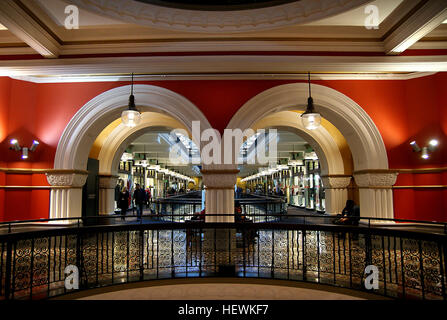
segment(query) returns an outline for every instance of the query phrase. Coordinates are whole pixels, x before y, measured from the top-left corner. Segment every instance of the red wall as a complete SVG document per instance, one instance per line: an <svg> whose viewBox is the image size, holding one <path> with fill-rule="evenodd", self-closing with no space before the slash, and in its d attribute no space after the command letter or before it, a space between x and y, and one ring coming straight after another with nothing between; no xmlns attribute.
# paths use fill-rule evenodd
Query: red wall
<svg viewBox="0 0 447 320"><path fill-rule="evenodd" d="M343 93L358 103L372 118L382 135L388 154L390 168L446 167L446 157L445 138L447 130L447 90L444 89L447 84L447 73L439 73L431 76L409 80L357 80L313 81L316 83L330 87ZM65 127L74 114L88 101L99 94L112 88L128 84L127 82L38 84L4 78L0 78L0 167L17 168L52 168L55 153L59 139ZM198 81L152 81L138 82L164 87L183 95L198 107L210 121L211 125L222 132L233 115L243 104L258 93L275 86L296 81L259 80L255 81ZM447 221L446 209L447 205L445 189L400 189L394 191L395 201L395 216L401 218L412 218ZM4 220L48 217L48 190L5 190L0 188L0 219ZM446 184L446 174L400 174L397 185ZM0 185L47 185L43 174L23 175L7 175L0 171ZM437 138L441 143L439 148L428 161L424 161L410 150L409 142L415 138L421 146L430 138ZM29 161L21 161L19 153L9 150L9 142L10 138L15 138L25 145L30 145L33 139L39 140L41 144L35 153L31 154Z"/></svg>
<svg viewBox="0 0 447 320"><path fill-rule="evenodd" d="M5 140L8 133L8 114L9 110L10 90L10 82L11 84L10 78L0 77L0 142ZM4 189L0 188L0 221L3 220L4 213L5 193ZM1 149L0 156L0 167L6 167L5 153ZM5 180L6 178L4 173L0 171L0 185L5 185Z"/></svg>

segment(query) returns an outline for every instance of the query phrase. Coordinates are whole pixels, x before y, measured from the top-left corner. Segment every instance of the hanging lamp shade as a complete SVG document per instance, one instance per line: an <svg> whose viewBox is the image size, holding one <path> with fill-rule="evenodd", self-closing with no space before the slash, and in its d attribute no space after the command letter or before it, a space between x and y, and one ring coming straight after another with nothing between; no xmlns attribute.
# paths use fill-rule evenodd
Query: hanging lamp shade
<svg viewBox="0 0 447 320"><path fill-rule="evenodd" d="M140 122L141 120L141 116L140 112L136 109L135 102L135 98L133 94L133 72L132 74L131 94L129 97L128 109L124 110L121 115L122 123L127 126L129 127L133 127L137 126Z"/></svg>
<svg viewBox="0 0 447 320"><path fill-rule="evenodd" d="M317 112L316 112L313 104L313 100L311 96L311 95L310 72L308 75L309 90L309 94L307 106L306 110L301 116L301 120L304 127L308 130L314 130L321 126L321 115Z"/></svg>

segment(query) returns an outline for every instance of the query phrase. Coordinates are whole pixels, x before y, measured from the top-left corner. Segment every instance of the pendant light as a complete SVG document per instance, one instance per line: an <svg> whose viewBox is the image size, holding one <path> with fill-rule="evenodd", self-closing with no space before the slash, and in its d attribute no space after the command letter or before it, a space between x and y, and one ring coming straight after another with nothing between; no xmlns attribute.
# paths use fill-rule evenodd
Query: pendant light
<svg viewBox="0 0 447 320"><path fill-rule="evenodd" d="M311 88L310 77L310 73L308 73L308 77L309 93L308 102L306 110L301 116L302 123L304 127L308 130L313 130L318 128L321 124L321 115L317 112L316 112L313 104L313 100L311 96Z"/></svg>
<svg viewBox="0 0 447 320"><path fill-rule="evenodd" d="M147 168L148 164L146 156L145 148L145 144L144 146L144 157L142 161L141 160L142 167Z"/></svg>
<svg viewBox="0 0 447 320"><path fill-rule="evenodd" d="M139 124L141 120L141 116L140 112L136 109L135 103L135 99L133 93L133 72L132 75L131 94L129 97L128 109L124 110L121 115L122 123L127 126L130 127L134 127Z"/></svg>

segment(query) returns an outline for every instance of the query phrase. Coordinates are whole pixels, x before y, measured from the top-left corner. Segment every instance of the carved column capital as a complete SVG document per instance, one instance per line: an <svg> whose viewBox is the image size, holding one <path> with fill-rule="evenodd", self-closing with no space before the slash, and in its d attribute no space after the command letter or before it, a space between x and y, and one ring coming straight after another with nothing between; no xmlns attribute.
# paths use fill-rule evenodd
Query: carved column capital
<svg viewBox="0 0 447 320"><path fill-rule="evenodd" d="M354 173L355 182L359 187L364 188L390 187L394 185L396 181L398 173L393 171L384 171L382 172L364 172Z"/></svg>
<svg viewBox="0 0 447 320"><path fill-rule="evenodd" d="M351 179L351 176L334 176L329 175L327 176L322 176L321 178L325 189L343 189L348 187L350 183Z"/></svg>
<svg viewBox="0 0 447 320"><path fill-rule="evenodd" d="M60 172L50 172L45 174L48 182L51 186L66 186L75 188L79 188L81 187L85 184L88 174L86 173L61 172Z"/></svg>
<svg viewBox="0 0 447 320"><path fill-rule="evenodd" d="M238 170L202 170L202 174L203 184L209 189L233 189L236 183L237 179L237 174Z"/></svg>
<svg viewBox="0 0 447 320"><path fill-rule="evenodd" d="M108 175L99 175L99 188L102 189L114 189L116 185L118 178L118 176Z"/></svg>

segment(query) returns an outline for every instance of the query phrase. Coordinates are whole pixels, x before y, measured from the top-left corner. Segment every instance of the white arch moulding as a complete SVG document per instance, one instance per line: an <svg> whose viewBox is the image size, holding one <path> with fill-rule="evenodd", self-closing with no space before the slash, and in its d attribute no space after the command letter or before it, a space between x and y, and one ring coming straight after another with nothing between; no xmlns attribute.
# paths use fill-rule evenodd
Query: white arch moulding
<svg viewBox="0 0 447 320"><path fill-rule="evenodd" d="M47 174L47 179L50 184L63 187L63 188L52 189L50 197L50 218L80 217L82 213L82 187L85 183L87 177L86 170L88 157L92 144L101 131L110 123L120 117L122 111L127 105L131 86L127 85L109 90L95 97L86 103L72 118L65 129L59 141L54 162L54 172ZM192 121L200 121L201 130L211 128L209 122L203 114L194 104L184 97L170 90L155 85L134 85L134 94L138 109L142 112L156 112L169 115L183 124L188 131L192 132Z"/></svg>
<svg viewBox="0 0 447 320"><path fill-rule="evenodd" d="M294 133L305 139L314 149L321 163L321 173L326 189L326 213L334 215L338 214L342 211L348 195L347 188L350 182L351 178L345 176L344 162L337 144L329 132L323 127L313 131L306 130L299 119L300 114L292 111L282 111L267 116L254 124L251 128L255 131L259 129L270 128L274 128L286 130ZM328 185L329 181L328 176L332 176L330 181L333 185Z"/></svg>
<svg viewBox="0 0 447 320"><path fill-rule="evenodd" d="M99 215L105 215L112 214L115 208L114 203L114 193L117 180L118 165L122 154L131 142L152 128L157 127L163 127L173 129L182 129L187 131L187 127L179 121L169 116L154 112L146 112L141 114L141 120L140 124L132 128L127 127L121 123L110 133L103 143L98 156L99 164Z"/></svg>
<svg viewBox="0 0 447 320"><path fill-rule="evenodd" d="M312 96L318 111L339 130L346 140L352 153L354 168L354 177L359 188L361 216L390 218L394 218L393 209L392 186L395 182L397 174L388 170L388 160L384 142L378 129L367 113L355 102L347 96L331 88L320 85L312 84ZM282 111L293 110L305 110L308 96L308 83L293 83L278 86L265 90L248 101L237 111L228 124L227 129L233 129L237 128L244 130L251 127L258 121L269 115ZM331 183L328 178L325 184Z"/></svg>

